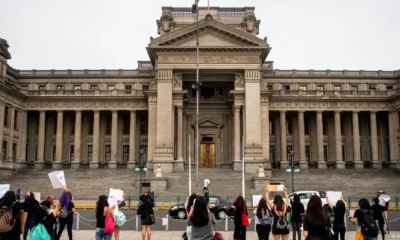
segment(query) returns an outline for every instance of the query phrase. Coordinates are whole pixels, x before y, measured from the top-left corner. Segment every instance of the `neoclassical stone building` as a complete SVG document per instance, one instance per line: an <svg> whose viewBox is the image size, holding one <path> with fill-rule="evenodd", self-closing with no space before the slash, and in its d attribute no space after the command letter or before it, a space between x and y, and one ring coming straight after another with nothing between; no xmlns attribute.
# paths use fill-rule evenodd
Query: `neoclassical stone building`
<svg viewBox="0 0 400 240"><path fill-rule="evenodd" d="M244 153L246 172L254 172L259 163L263 163L266 168L286 168L292 158L302 168L329 168L399 167L399 118L400 98L398 87L400 71L300 70L279 70L273 68L273 62L266 60L271 48L266 39L258 38L260 22L256 17L253 8L214 8L200 8L199 18L200 70L201 89L199 126L200 136L200 167L214 167L229 166L236 170L241 170L241 160ZM159 36L151 39L147 49L150 61L140 61L136 70L69 70L16 70L6 63L11 58L6 40L1 40L0 47L0 140L2 168L33 167L83 167L100 168L134 167L143 151L143 158L150 168L159 163L163 165L164 172L181 171L188 163L189 153L193 163L195 158L195 120L196 92L191 86L195 82L196 56L196 17L190 9L165 7L157 24Z"/></svg>

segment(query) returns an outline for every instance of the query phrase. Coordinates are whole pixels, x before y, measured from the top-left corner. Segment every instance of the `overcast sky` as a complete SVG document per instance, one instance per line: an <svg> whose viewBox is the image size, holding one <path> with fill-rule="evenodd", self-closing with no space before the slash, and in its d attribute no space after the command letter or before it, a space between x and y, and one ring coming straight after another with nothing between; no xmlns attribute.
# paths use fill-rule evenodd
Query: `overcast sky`
<svg viewBox="0 0 400 240"><path fill-rule="evenodd" d="M0 0L1 11L0 18L0 36L8 41L12 58L8 63L16 69L136 69L138 60L149 60L145 47L149 44L150 36L157 37L156 19L160 19L162 6L190 7L194 0L67 0ZM261 20L260 38L267 36L272 50L267 60L274 61L275 69L335 69L400 70L400 0L228 0L210 0L210 6L233 7L256 6L256 17ZM200 6L207 6L207 0L200 0Z"/></svg>

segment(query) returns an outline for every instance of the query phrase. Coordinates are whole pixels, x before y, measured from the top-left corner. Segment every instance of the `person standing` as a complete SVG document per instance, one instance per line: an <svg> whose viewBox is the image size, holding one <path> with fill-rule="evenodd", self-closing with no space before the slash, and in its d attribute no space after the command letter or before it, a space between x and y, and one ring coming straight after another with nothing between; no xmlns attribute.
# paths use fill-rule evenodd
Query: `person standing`
<svg viewBox="0 0 400 240"><path fill-rule="evenodd" d="M267 205L266 199L262 198L259 202L257 207L253 212L255 216L256 225L256 229L258 237L259 240L269 240L269 235L271 231L271 226L272 222L270 210Z"/></svg>
<svg viewBox="0 0 400 240"><path fill-rule="evenodd" d="M194 204L195 200L197 197L197 195L195 194L193 194L187 198L185 204L186 213L189 219L189 216L191 209ZM187 240L191 240L192 238L192 226L189 226L189 224L186 228L186 234Z"/></svg>
<svg viewBox="0 0 400 240"><path fill-rule="evenodd" d="M269 193L268 188L265 189L266 195L266 200L268 204L268 205L272 210L272 212L274 216L274 220L272 226L272 232L274 239L274 240L278 240L282 237L282 240L288 240L289 236L288 222L286 216L289 200L286 187L284 189L285 198L285 202L283 199L281 195L275 195L273 203L269 198Z"/></svg>
<svg viewBox="0 0 400 240"><path fill-rule="evenodd" d="M380 205L379 202L379 197L377 196L373 198L373 203L374 203L371 207L372 212L373 210L373 215L375 219L378 223L379 227L382 237L383 240L385 240L385 232L384 227L385 223L384 212L388 210L389 204L389 202L387 202L386 201L385 206Z"/></svg>
<svg viewBox="0 0 400 240"><path fill-rule="evenodd" d="M248 214L245 200L244 200L243 196L239 195L234 203L232 207L235 211L234 224L235 225L234 232L234 239L241 240L245 240L246 238L246 226L244 226L242 221L243 215L244 212L247 217L248 215Z"/></svg>
<svg viewBox="0 0 400 240"><path fill-rule="evenodd" d="M377 224L376 226L376 221L371 210L371 208L370 204L368 200L364 198L363 198L359 200L359 209L356 210L353 217L349 216L349 221L354 224L357 224L356 231L356 240L376 240L379 233L379 230L377 231L376 236L365 236L362 232L362 225L367 224L367 222L370 224L375 224L375 226L378 230ZM373 226L368 229L373 230Z"/></svg>
<svg viewBox="0 0 400 240"><path fill-rule="evenodd" d="M293 198L293 202L291 199L292 212L291 219L292 228L293 232L293 240L296 240L296 235L298 236L298 240L301 240L301 230L300 230L302 223L302 216L304 213L304 206L301 202L300 200L300 196L297 194L295 194Z"/></svg>
<svg viewBox="0 0 400 240"><path fill-rule="evenodd" d="M25 196L25 200L26 206L25 210L27 213L27 218L25 223L23 236L23 240L27 240L28 232L33 228L35 224L33 215L33 211L35 207L39 206L39 202L35 199L35 197L34 193L29 191Z"/></svg>
<svg viewBox="0 0 400 240"><path fill-rule="evenodd" d="M95 210L96 222L96 230L95 239L98 240L112 240L113 234L108 234L104 232L105 228L105 224L106 216L108 213L113 214L113 210L115 209L115 205L114 207L109 207L109 205L107 201L107 196L103 195L101 195L100 197L99 195L99 200L97 201Z"/></svg>
<svg viewBox="0 0 400 240"><path fill-rule="evenodd" d="M327 195L326 197L327 203L332 210L333 210L334 216L333 226L334 236L335 240L339 240L339 234L341 240L345 240L345 236L346 228L344 220L347 209L347 204L342 194L341 199L337 201L336 206L333 206L329 200Z"/></svg>
<svg viewBox="0 0 400 240"><path fill-rule="evenodd" d="M118 209L119 213L117 214L122 214L123 216L123 214L120 209L126 205L125 200L125 196L123 193L122 198L122 200L119 204L117 201ZM119 236L121 228L121 226L118 226L116 222L116 226L114 234L115 240L119 240Z"/></svg>
<svg viewBox="0 0 400 240"><path fill-rule="evenodd" d="M142 203L139 207L137 211L137 215L140 215L142 228L142 240L146 240L146 236L147 236L147 240L150 240L151 236L151 226L155 223L153 220L152 215L154 218L154 213L153 206L154 208L154 203L150 196L147 195L143 197L143 199Z"/></svg>
<svg viewBox="0 0 400 240"><path fill-rule="evenodd" d="M72 240L73 238L72 231L73 221L73 217L75 213L76 212L74 203L72 201L72 194L69 192L67 192L68 197L70 201L67 204L66 202L64 203L67 207L66 208L66 215L64 216L60 216L59 219L60 226L58 231L57 238L59 240L65 227L67 224L67 230L69 238L69 240ZM60 198L60 203L62 202L62 198Z"/></svg>
<svg viewBox="0 0 400 240"><path fill-rule="evenodd" d="M191 240L212 240L213 236L213 230L212 226L214 217L212 213L209 211L208 204L207 200L202 196L197 196L195 203L191 208L188 219L187 224L188 226L192 226L192 235Z"/></svg>
<svg viewBox="0 0 400 240"><path fill-rule="evenodd" d="M327 235L328 228L330 224L328 217L323 210L322 206L322 202L319 196L313 195L310 199L307 206L307 210L303 220L303 227L304 231L303 234L306 240L325 240Z"/></svg>

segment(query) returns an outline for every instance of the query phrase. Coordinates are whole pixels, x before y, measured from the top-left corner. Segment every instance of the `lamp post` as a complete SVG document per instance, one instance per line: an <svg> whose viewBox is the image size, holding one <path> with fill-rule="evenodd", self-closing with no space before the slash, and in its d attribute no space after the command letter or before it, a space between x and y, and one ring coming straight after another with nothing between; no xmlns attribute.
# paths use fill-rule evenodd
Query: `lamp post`
<svg viewBox="0 0 400 240"><path fill-rule="evenodd" d="M300 170L296 165L295 167L294 160L294 153L295 153L294 151L290 151L291 163L287 169L286 168L286 172L291 172L292 189L292 192L295 192L294 181L294 172L300 172Z"/></svg>
<svg viewBox="0 0 400 240"><path fill-rule="evenodd" d="M139 198L142 194L142 185L143 173L146 172L147 172L147 168L145 163L143 163L143 156L145 151L143 150L145 149L140 149L140 163L136 166L135 171L139 171L140 173L140 183L139 190L140 188L140 193Z"/></svg>

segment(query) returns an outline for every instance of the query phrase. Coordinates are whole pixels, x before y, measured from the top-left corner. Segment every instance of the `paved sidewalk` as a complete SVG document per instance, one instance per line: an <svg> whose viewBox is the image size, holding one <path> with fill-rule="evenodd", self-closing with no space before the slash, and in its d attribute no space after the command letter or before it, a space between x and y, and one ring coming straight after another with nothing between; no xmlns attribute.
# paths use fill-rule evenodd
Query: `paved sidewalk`
<svg viewBox="0 0 400 240"><path fill-rule="evenodd" d="M182 239L183 232L169 231L170 232L162 231L153 231L152 233L151 240L178 240ZM90 230L89 231L85 230L81 230L79 231L74 231L74 239L81 240L94 240L94 231ZM122 240L141 240L141 233L136 231L121 231L120 238ZM400 239L400 231L395 232L390 232L390 234L387 234L385 239L388 240L396 239ZM221 232L222 236L223 236L224 240L233 240L233 232ZM252 231L247 231L247 240L257 240L257 234ZM355 232L351 231L346 233L346 240L355 240ZM67 234L64 230L61 240L68 240ZM378 240L381 240L381 235L379 235ZM292 239L292 235L291 233L289 239ZM273 239L271 234L270 239Z"/></svg>

